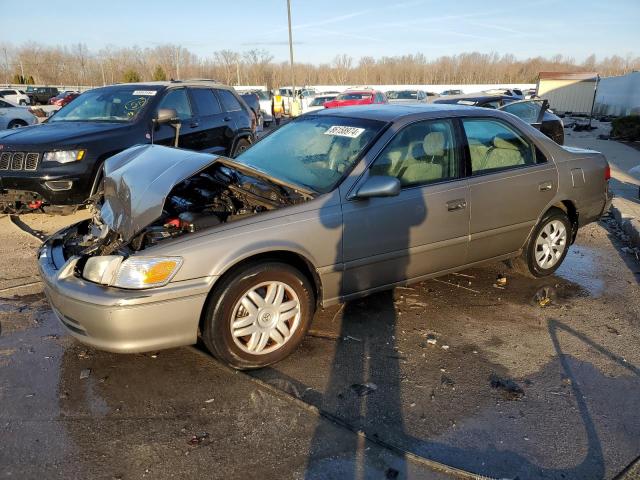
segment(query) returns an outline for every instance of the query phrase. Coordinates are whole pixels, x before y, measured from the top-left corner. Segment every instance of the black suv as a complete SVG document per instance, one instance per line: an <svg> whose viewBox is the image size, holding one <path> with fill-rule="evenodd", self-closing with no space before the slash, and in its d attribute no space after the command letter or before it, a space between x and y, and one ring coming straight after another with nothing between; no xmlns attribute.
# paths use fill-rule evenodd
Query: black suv
<svg viewBox="0 0 640 480"><path fill-rule="evenodd" d="M173 81L136 84L123 84L93 89L84 93L61 109L41 125L13 130L0 133L0 204L4 207L38 207L43 204L56 205L76 205L83 202L94 193L99 185L101 166L105 159L133 145L148 143L155 143L223 155L232 156L247 148L255 139L255 125L252 112L232 88L210 81Z"/></svg>
<svg viewBox="0 0 640 480"><path fill-rule="evenodd" d="M26 93L30 99L31 105L47 104L50 99L56 96L60 93L58 89L54 87L27 87Z"/></svg>

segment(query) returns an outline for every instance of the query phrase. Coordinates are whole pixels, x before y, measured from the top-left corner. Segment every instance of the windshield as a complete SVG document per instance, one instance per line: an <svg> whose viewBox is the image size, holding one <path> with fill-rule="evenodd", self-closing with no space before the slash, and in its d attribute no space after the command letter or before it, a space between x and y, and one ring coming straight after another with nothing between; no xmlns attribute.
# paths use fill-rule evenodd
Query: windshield
<svg viewBox="0 0 640 480"><path fill-rule="evenodd" d="M267 92L263 91L257 91L254 93L256 93L260 100L270 100L270 98Z"/></svg>
<svg viewBox="0 0 640 480"><path fill-rule="evenodd" d="M332 116L312 116L303 117L282 127L260 141L236 158L238 162L282 180L305 187L320 193L331 191L337 184L345 172L349 171L361 154L385 125L383 122Z"/></svg>
<svg viewBox="0 0 640 480"><path fill-rule="evenodd" d="M325 96L323 97L316 97L310 104L310 106L322 106L327 102L332 100L335 99L335 96Z"/></svg>
<svg viewBox="0 0 640 480"><path fill-rule="evenodd" d="M417 91L412 91L406 90L404 91L391 91L387 92L387 98L391 100L413 100L417 99Z"/></svg>
<svg viewBox="0 0 640 480"><path fill-rule="evenodd" d="M156 90L141 90L134 87L120 88L99 89L87 92L80 96L58 111L54 116L50 118L49 122L71 121L91 121L124 122L130 121L137 117L157 92Z"/></svg>
<svg viewBox="0 0 640 480"><path fill-rule="evenodd" d="M367 93L353 92L347 92L337 96L336 100L360 100L369 99L371 98L371 94Z"/></svg>

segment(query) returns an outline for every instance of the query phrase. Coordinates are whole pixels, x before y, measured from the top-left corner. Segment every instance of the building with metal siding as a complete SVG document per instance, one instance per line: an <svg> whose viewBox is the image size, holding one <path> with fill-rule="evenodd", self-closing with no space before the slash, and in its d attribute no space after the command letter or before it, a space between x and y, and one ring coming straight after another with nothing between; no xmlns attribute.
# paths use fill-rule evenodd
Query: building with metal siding
<svg viewBox="0 0 640 480"><path fill-rule="evenodd" d="M552 109L556 112L589 115L592 113L596 91L598 84L599 77L597 73L590 72L586 73L550 72L540 72L537 87L537 93L538 97L548 100Z"/></svg>

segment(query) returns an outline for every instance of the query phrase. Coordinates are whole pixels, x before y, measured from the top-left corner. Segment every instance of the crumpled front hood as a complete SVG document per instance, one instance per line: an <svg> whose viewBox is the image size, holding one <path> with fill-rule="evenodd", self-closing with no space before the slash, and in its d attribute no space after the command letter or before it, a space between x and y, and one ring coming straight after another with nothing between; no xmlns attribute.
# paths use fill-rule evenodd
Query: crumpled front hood
<svg viewBox="0 0 640 480"><path fill-rule="evenodd" d="M154 145L142 145L130 148L106 160L104 167L104 200L100 209L100 215L103 222L113 230L119 233L125 242L130 241L137 233L160 217L167 197L174 186L207 167L216 161L219 156Z"/></svg>

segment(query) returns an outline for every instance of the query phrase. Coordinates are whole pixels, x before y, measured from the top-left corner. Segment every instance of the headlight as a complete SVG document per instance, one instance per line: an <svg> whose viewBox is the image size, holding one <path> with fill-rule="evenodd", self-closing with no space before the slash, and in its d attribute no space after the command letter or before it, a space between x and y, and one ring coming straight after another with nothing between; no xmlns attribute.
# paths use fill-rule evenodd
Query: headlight
<svg viewBox="0 0 640 480"><path fill-rule="evenodd" d="M96 256L88 258L83 270L83 277L88 280L97 283L107 285L111 284L123 260L123 257L114 255L109 255L105 256Z"/></svg>
<svg viewBox="0 0 640 480"><path fill-rule="evenodd" d="M163 286L167 284L171 279L176 274L182 263L181 257L130 257L121 264L112 286L123 288L134 289L140 289Z"/></svg>
<svg viewBox="0 0 640 480"><path fill-rule="evenodd" d="M170 281L177 272L182 264L182 258L178 257L131 257L125 260L120 256L109 255L92 257L88 259L83 270L83 278L96 283L127 289L141 289L164 286Z"/></svg>
<svg viewBox="0 0 640 480"><path fill-rule="evenodd" d="M46 152L43 157L43 161L48 162L69 163L75 161L83 160L86 150L70 150L68 151L62 151Z"/></svg>

